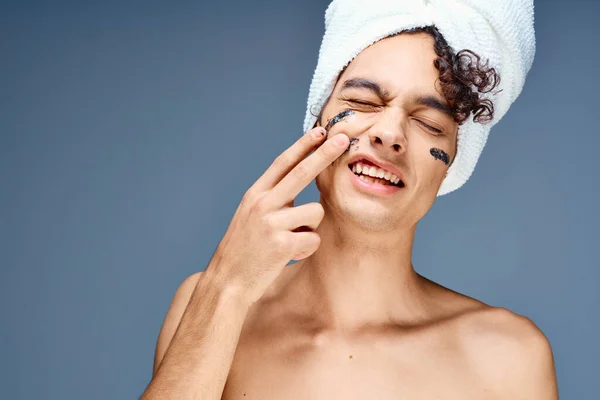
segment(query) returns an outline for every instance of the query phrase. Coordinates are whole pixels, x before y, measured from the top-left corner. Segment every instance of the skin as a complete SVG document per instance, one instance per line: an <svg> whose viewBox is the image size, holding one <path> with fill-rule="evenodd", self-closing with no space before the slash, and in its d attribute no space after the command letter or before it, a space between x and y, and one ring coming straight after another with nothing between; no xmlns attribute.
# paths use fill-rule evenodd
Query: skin
<svg viewBox="0 0 600 400"><path fill-rule="evenodd" d="M316 181L325 215L316 230L321 239L318 249L309 256L285 268L243 317L243 322L221 399L461 399L558 399L552 352L547 339L533 322L506 309L493 307L439 285L416 273L411 262L412 247L417 223L431 207L449 166L431 156L430 148L443 149L452 161L456 153L457 125L452 118L436 108L417 103L416 97L431 96L445 103L436 84L438 72L434 67L433 39L425 33L399 35L381 40L361 52L342 73L322 114L324 122L347 108L357 111L356 119L334 125L328 133L332 137L342 133L360 140L360 152L394 164L403 172L406 187L394 195L385 198L358 191L348 179L348 160L357 150L353 147L320 173ZM155 361L155 374L164 355L202 273L197 273L188 278L177 291L159 337ZM369 79L376 82L389 93L385 101L364 87L342 90L343 82L353 78ZM441 130L441 136L425 127L424 123ZM376 106L357 105L349 99L370 103Z"/></svg>

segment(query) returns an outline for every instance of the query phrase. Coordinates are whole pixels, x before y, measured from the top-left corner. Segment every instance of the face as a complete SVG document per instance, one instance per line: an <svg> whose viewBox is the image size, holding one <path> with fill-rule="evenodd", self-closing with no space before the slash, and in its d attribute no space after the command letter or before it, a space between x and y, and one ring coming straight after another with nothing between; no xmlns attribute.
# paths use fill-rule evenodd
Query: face
<svg viewBox="0 0 600 400"><path fill-rule="evenodd" d="M327 208L340 210L338 214L344 218L351 218L365 227L377 230L392 230L402 226L414 226L432 206L442 181L455 155L458 124L454 120L438 84L439 72L432 63L437 57L433 49L434 38L425 33L408 34L404 33L377 42L364 50L351 62L340 76L330 97L323 109L321 121L323 126L341 112L352 110L329 129L329 137L343 132L351 139L358 139L349 150L318 176L316 182L321 195L321 200ZM375 193L355 185L349 163L357 156L364 156L387 165L400 173L404 187L387 194Z"/></svg>

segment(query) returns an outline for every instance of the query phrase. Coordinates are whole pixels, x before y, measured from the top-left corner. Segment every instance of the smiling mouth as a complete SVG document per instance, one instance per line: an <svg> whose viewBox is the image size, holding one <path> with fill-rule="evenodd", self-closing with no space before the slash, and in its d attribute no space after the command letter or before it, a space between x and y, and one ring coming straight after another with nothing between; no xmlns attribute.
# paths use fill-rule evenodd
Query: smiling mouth
<svg viewBox="0 0 600 400"><path fill-rule="evenodd" d="M361 160L347 166L358 177L366 181L383 185L392 186L403 188L405 185L398 177L390 172L380 168L364 160Z"/></svg>

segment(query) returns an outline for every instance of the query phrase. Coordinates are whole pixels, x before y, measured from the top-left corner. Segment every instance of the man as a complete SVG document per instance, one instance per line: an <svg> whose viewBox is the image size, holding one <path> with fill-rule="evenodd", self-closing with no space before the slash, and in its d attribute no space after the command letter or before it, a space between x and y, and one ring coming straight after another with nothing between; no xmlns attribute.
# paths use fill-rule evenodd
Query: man
<svg viewBox="0 0 600 400"><path fill-rule="evenodd" d="M501 308L495 308L441 286L417 274L410 260L416 226L439 195L455 189L468 179L487 136L490 121L497 121L518 94L533 56L532 46L519 52L515 43L492 43L512 50L504 61L488 56L489 66L476 51L453 52L445 38L460 42L447 18L460 25L463 14L450 13L443 2L361 1L335 0L326 11L326 32L311 89L305 126L310 131L284 152L246 193L206 270L188 277L177 290L157 341L153 378L142 399L558 399L552 354L548 341L532 321ZM519 3L502 3L507 10L491 10L499 25L488 21L490 31L515 30L513 38L523 38L521 24L532 27L532 23L502 19L509 14L519 14ZM295 196L314 179L321 194L319 202L293 207ZM475 28L482 13L474 7L465 17ZM519 77L507 62L513 61L525 72ZM418 19L424 15L437 16L426 24ZM403 16L390 24L388 15ZM415 17L403 25L406 15ZM495 34L500 41L510 36ZM291 259L301 260L286 268Z"/></svg>

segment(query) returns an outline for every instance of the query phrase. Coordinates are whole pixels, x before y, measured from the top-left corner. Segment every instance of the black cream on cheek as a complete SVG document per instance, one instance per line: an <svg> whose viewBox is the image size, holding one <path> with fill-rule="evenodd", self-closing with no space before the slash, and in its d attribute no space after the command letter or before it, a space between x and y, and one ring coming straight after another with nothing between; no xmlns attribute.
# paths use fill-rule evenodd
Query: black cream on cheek
<svg viewBox="0 0 600 400"><path fill-rule="evenodd" d="M346 109L334 116L333 118L329 119L327 125L325 126L326 134L326 139L328 138L329 130L336 124L341 121L345 118L351 116L355 114L355 112L349 109ZM348 152L353 144L357 143L360 140L357 138L351 138L348 146L344 153Z"/></svg>
<svg viewBox="0 0 600 400"><path fill-rule="evenodd" d="M449 156L444 150L436 148L430 148L430 153L435 159L440 160L446 165L449 165L450 160Z"/></svg>
<svg viewBox="0 0 600 400"><path fill-rule="evenodd" d="M349 116L354 115L354 111L350 110L351 109L346 109L334 116L333 118L329 119L327 125L325 126L326 134L326 139L327 139L329 131L333 126L345 118Z"/></svg>

